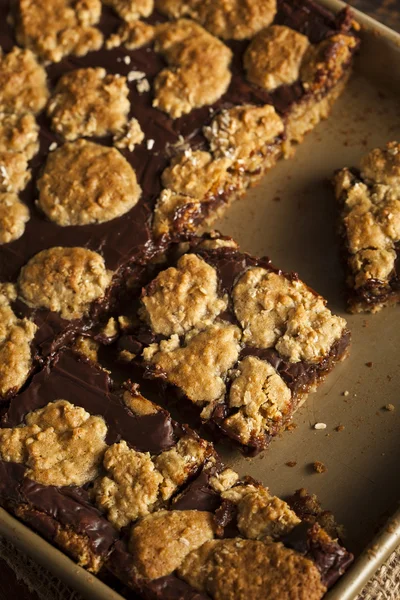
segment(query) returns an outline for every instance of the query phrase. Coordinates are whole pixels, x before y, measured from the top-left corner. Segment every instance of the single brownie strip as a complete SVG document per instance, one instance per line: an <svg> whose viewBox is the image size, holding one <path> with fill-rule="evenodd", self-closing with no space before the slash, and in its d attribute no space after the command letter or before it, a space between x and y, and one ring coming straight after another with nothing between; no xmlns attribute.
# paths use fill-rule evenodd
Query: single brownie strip
<svg viewBox="0 0 400 600"><path fill-rule="evenodd" d="M400 276L399 259L400 237L400 143L390 142L382 149L374 149L363 158L359 170L345 168L336 173L334 179L335 194L340 208L340 233L343 257L346 271L346 281L348 289L348 307L351 312L378 312L385 306L399 302L400 298Z"/></svg>
<svg viewBox="0 0 400 600"><path fill-rule="evenodd" d="M256 452L266 447L271 439L284 429L297 408L337 362L346 357L350 336L344 319L333 315L326 306L325 300L299 280L298 275L285 273L274 267L268 258L258 259L240 252L232 239L206 236L192 239L187 246L172 245L166 255L166 259L156 276L149 269L149 282L143 290L138 309L119 322L126 325L126 331L119 341L120 360L141 364L146 370L146 376L168 383L166 397L175 397L179 408L191 407L204 423L235 441L246 451ZM132 295L131 307L138 307Z"/></svg>
<svg viewBox="0 0 400 600"><path fill-rule="evenodd" d="M144 598L170 600L202 600L221 596L220 585L229 580L229 598L242 598L235 587L255 598L262 598L268 589L276 598L295 589L310 598L319 599L352 561L352 556L333 538L316 522L307 517L302 521L287 503L271 495L267 488L250 478L240 479L237 473L224 466L210 443L200 438L188 428L173 421L168 413L143 397L133 383L114 390L106 371L70 351L65 351L38 373L24 392L13 400L0 428L0 501L2 505L89 570L99 574L109 572ZM247 577L249 560L254 561L257 577Z"/></svg>

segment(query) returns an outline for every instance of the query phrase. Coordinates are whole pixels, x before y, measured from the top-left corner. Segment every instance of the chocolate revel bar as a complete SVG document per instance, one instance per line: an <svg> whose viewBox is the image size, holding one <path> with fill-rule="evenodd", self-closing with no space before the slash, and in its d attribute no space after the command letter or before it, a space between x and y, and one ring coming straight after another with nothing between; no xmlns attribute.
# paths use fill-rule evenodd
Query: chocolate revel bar
<svg viewBox="0 0 400 600"><path fill-rule="evenodd" d="M200 438L187 427L178 425L167 412L144 398L132 382L116 389L105 371L70 351L64 351L46 365L23 393L13 399L0 429L0 503L20 519L71 556L80 564L110 581L109 574L146 598L175 599L226 598L242 599L245 592L255 599L264 597L267 592L275 598L296 592L298 597L320 599L350 564L353 558L339 542L336 526L330 514L321 510L317 502L303 490L297 492L287 503L272 495L267 488L251 478L240 478L233 470L224 466L210 443Z"/></svg>
<svg viewBox="0 0 400 600"><path fill-rule="evenodd" d="M339 229L342 243L343 260L346 271L346 281L348 289L348 304L350 312L377 312L385 306L400 302L400 276L399 261L400 225L400 144L394 141L389 143L382 149L374 149L362 159L360 169L343 169L337 172L334 178L335 191L340 211Z"/></svg>
<svg viewBox="0 0 400 600"><path fill-rule="evenodd" d="M178 408L192 407L206 425L235 440L248 451L260 451L287 425L296 409L338 361L346 357L350 338L345 320L332 314L323 298L303 283L296 274L285 273L276 268L268 258L258 259L240 252L234 241L217 235L194 238L186 245L172 245L166 255L166 261L155 275L153 266L149 268L148 283L143 290L139 305L132 294L130 313L118 320L127 327L119 341L120 359L127 362L133 361L144 366L148 377L167 382L167 397L176 395Z"/></svg>

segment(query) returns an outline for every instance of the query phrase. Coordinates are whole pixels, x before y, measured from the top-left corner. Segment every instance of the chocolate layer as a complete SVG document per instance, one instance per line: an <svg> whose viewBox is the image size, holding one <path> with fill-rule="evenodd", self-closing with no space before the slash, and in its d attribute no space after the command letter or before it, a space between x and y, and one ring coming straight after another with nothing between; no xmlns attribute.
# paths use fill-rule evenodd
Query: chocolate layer
<svg viewBox="0 0 400 600"><path fill-rule="evenodd" d="M108 374L103 370L68 351L64 351L46 365L41 372L35 375L29 387L11 402L9 410L3 421L3 427L14 427L22 423L26 414L59 399L66 400L77 406L81 406L91 414L100 415L105 419L108 429L106 441L109 445L124 439L137 450L157 454L173 446L182 434L182 428L173 422L169 414L164 411L139 417L135 415L125 406L118 393L113 392Z"/></svg>

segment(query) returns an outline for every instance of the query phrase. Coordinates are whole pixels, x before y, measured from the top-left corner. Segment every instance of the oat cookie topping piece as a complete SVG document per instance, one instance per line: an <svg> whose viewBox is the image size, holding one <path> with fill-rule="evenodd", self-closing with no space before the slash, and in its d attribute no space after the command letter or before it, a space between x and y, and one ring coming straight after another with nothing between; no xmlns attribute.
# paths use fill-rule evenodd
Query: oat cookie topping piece
<svg viewBox="0 0 400 600"><path fill-rule="evenodd" d="M103 455L106 448L105 440L107 429L104 419L98 416L92 416L83 409L63 400L57 400L41 409L27 414L25 418L26 425L9 429L0 429L0 452L2 460L23 463L27 468L25 476L42 484L60 486L76 485L80 486L92 480L97 476Z"/></svg>
<svg viewBox="0 0 400 600"><path fill-rule="evenodd" d="M18 43L32 50L43 60L57 62L69 54L80 56L84 55L90 51L99 49L103 42L103 37L100 31L92 26L99 22L101 14L101 0L51 0L18 0L17 33L17 39Z"/></svg>
<svg viewBox="0 0 400 600"><path fill-rule="evenodd" d="M23 190L26 186L31 177L31 173L28 167L28 162L26 156L21 153L0 151L0 193L11 192L17 193Z"/></svg>
<svg viewBox="0 0 400 600"><path fill-rule="evenodd" d="M229 182L228 170L232 162L230 158L214 158L210 153L202 151L193 151L189 150L172 159L170 166L166 168L162 175L162 182L165 188L161 193L155 208L153 228L157 236L170 233L174 228L174 219L177 212L185 207L189 213L191 209L196 210L203 202L207 202L213 194L218 195Z"/></svg>
<svg viewBox="0 0 400 600"><path fill-rule="evenodd" d="M29 221L30 215L28 207L20 201L18 196L14 193L0 193L0 245L9 243L21 237L25 230L26 223Z"/></svg>
<svg viewBox="0 0 400 600"><path fill-rule="evenodd" d="M186 435L178 441L174 447L160 454L154 461L157 468L161 473L164 479L161 485L161 496L164 501L169 499L178 488L184 484L191 475L195 474L202 464L203 465L206 458L212 451L211 445L202 439Z"/></svg>
<svg viewBox="0 0 400 600"><path fill-rule="evenodd" d="M279 600L321 600L327 588L322 584L320 574L313 562L295 551L285 548L281 543L264 543L259 541L235 539L211 541L189 554L178 571L179 576L196 589L208 593L213 598L220 600L239 600L269 598L279 598Z"/></svg>
<svg viewBox="0 0 400 600"><path fill-rule="evenodd" d="M193 510L186 511L160 511L146 517L132 528L129 546L130 552L135 556L135 565L140 576L150 579L157 579L170 574L180 566L189 553L199 548L214 537L213 515L208 512Z"/></svg>
<svg viewBox="0 0 400 600"><path fill-rule="evenodd" d="M52 128L66 140L72 141L80 137L99 137L119 132L127 123L130 104L128 98L129 90L124 76L107 74L104 68L99 67L74 70L63 75L58 82L54 93L48 105L47 112L52 122Z"/></svg>
<svg viewBox="0 0 400 600"><path fill-rule="evenodd" d="M243 340L250 345L262 348L276 348L280 354L292 362L306 361L317 362L325 358L334 343L341 338L346 324L344 319L333 315L326 307L323 298L314 293L303 283L297 279L290 280L283 276L258 267L249 269L239 280L233 290L234 311L243 329Z"/></svg>
<svg viewBox="0 0 400 600"><path fill-rule="evenodd" d="M97 506L106 512L108 520L119 529L133 521L148 514L153 510L158 499L159 489L163 479L162 475L157 470L148 453L138 452L130 448L124 440L109 447L104 456L103 464L108 474L96 480L94 488L94 495Z"/></svg>
<svg viewBox="0 0 400 600"><path fill-rule="evenodd" d="M157 28L156 45L156 50L164 55L170 67L160 72L155 81L155 95L154 106L167 113L174 119L191 112L195 108L215 103L227 90L231 80L231 72L229 67L232 56L231 50L220 41L191 20L182 19L175 22L163 24Z"/></svg>
<svg viewBox="0 0 400 600"><path fill-rule="evenodd" d="M134 150L135 146L139 144L144 140L145 136L141 128L138 120L132 117L128 122L122 129L121 131L114 135L113 141L115 146L120 149L127 149L132 152Z"/></svg>
<svg viewBox="0 0 400 600"><path fill-rule="evenodd" d="M34 308L45 308L51 311L59 312L62 318L70 320L80 318L88 314L92 303L103 298L107 289L111 282L112 273L106 269L104 259L97 253L84 248L73 248L55 247L39 252L22 269L18 280L19 294L25 303Z"/></svg>
<svg viewBox="0 0 400 600"><path fill-rule="evenodd" d="M120 17L128 22L136 21L142 17L148 17L153 12L154 6L154 0L102 0L106 5L111 6Z"/></svg>
<svg viewBox="0 0 400 600"><path fill-rule="evenodd" d="M278 538L290 532L294 527L300 523L300 519L296 515L289 507L287 503L283 501L279 498L270 494L268 489L261 486L257 487L253 485L238 485L222 493L222 498L234 503L237 507L237 522L240 533L247 539L253 539Z"/></svg>
<svg viewBox="0 0 400 600"><path fill-rule="evenodd" d="M282 85L290 85L298 80L301 62L309 44L307 37L288 27L277 25L273 25L257 34L250 44L244 56L244 63L248 80L271 92Z"/></svg>
<svg viewBox="0 0 400 600"><path fill-rule="evenodd" d="M150 43L154 38L156 32L156 28L140 20L136 20L129 23L125 23L113 34L107 39L106 44L107 49L123 46L129 50L134 50L140 48L145 45Z"/></svg>
<svg viewBox="0 0 400 600"><path fill-rule="evenodd" d="M272 105L267 105L260 107L246 105L222 111L214 118L210 126L204 128L204 133L210 144L210 148L215 158L223 158L230 159L236 167L251 172L255 171L261 167L268 151L268 144L275 142L277 137L284 132L284 124Z"/></svg>
<svg viewBox="0 0 400 600"><path fill-rule="evenodd" d="M126 213L137 204L141 194L135 172L127 161L115 148L111 148L83 140L79 140L66 144L49 154L43 173L37 184L39 191L38 205L50 220L62 226L95 224L112 220Z"/></svg>
<svg viewBox="0 0 400 600"><path fill-rule="evenodd" d="M341 34L337 34L324 40L318 44L309 46L304 56L300 71L300 78L305 88L317 93L319 91L332 86L340 80L346 72L358 42L356 38L352 36Z"/></svg>
<svg viewBox="0 0 400 600"><path fill-rule="evenodd" d="M228 404L232 408L240 409L225 420L224 425L237 434L243 442L249 442L251 438L262 437L264 432L273 433L281 428L282 423L291 410L291 392L281 377L270 364L255 357L250 356L243 359L238 366L237 376L231 385Z"/></svg>
<svg viewBox="0 0 400 600"><path fill-rule="evenodd" d="M173 18L188 16L198 21L215 36L225 39L245 39L253 37L257 32L271 24L276 13L276 0L234 0L226 0L219 2L212 0L156 0L156 7L162 12Z"/></svg>
<svg viewBox="0 0 400 600"><path fill-rule="evenodd" d="M392 288L392 283L396 278L397 245L400 240L400 143L391 141L384 149L374 149L362 159L360 175L345 168L337 173L334 180L336 196L341 205L341 226L347 253L348 281L349 288L354 291L354 297L349 297L350 309L356 311L367 310L373 312L380 310L386 303L391 301L390 297L393 292L393 301L396 301L396 284Z"/></svg>
<svg viewBox="0 0 400 600"><path fill-rule="evenodd" d="M16 299L16 289L10 284L0 284L0 398L17 391L25 382L30 372L32 365L32 356L31 343L38 327L28 319L19 319L13 311L10 303Z"/></svg>
<svg viewBox="0 0 400 600"><path fill-rule="evenodd" d="M47 101L49 93L47 86L46 72L43 67L39 65L33 53L29 50L23 50L15 46L8 54L0 54L0 111L22 114L30 112L35 114L41 111L44 107Z"/></svg>
<svg viewBox="0 0 400 600"><path fill-rule="evenodd" d="M39 127L33 114L29 113L24 114L8 113L0 113L0 152L5 152L22 153L29 160L36 154L39 148L38 138L39 132Z"/></svg>
<svg viewBox="0 0 400 600"><path fill-rule="evenodd" d="M155 333L170 336L174 334L182 335L195 327L204 328L211 324L219 313L226 309L228 300L219 296L217 274L215 269L195 254L185 254L179 260L176 268L172 267L161 272L154 281L142 299L143 306L141 312L141 316L150 326Z"/></svg>
<svg viewBox="0 0 400 600"><path fill-rule="evenodd" d="M179 337L175 335L168 341L161 342L159 346L151 346L144 351L144 358L150 361L160 369L165 372L169 382L181 388L194 403L209 405L224 396L226 388L224 379L228 371L237 361L240 349L240 329L232 324L217 322L203 330L193 330L185 336L184 344L180 347Z"/></svg>

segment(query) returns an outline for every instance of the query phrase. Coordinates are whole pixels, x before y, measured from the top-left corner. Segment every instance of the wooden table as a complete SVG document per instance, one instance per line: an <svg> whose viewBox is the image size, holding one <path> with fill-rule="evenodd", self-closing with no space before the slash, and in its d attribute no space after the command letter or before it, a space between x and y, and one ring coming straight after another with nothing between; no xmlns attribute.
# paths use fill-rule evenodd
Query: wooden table
<svg viewBox="0 0 400 600"><path fill-rule="evenodd" d="M400 32L400 0L350 0L349 4L360 10L369 14L379 21ZM9 600L16 598L19 600L38 600L37 594L30 592L28 588L22 583L18 582L13 572L4 561L0 560L0 600Z"/></svg>

